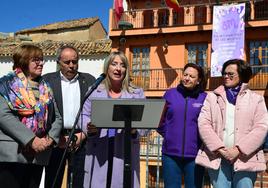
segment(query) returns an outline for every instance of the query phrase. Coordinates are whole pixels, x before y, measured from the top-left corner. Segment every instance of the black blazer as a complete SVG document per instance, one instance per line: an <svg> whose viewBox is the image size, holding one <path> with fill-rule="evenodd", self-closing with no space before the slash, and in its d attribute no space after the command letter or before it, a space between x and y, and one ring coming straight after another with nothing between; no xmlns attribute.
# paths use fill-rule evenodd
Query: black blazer
<svg viewBox="0 0 268 188"><path fill-rule="evenodd" d="M50 73L46 74L42 76L49 84L51 87L53 91L53 93L57 106L62 117L63 117L63 106L62 95L61 82L60 71L56 71L58 72ZM80 88L80 105L83 105L82 102L87 91L90 86L94 83L96 79L91 75L87 73L80 73L79 71L78 75L78 79Z"/></svg>

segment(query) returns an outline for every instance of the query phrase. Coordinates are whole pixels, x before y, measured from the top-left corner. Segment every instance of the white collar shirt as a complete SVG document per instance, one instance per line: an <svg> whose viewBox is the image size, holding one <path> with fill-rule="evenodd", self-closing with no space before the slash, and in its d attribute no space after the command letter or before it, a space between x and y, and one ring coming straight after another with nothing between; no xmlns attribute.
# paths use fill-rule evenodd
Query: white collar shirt
<svg viewBox="0 0 268 188"><path fill-rule="evenodd" d="M80 88L78 78L78 73L72 80L68 80L62 73L60 73L61 77L61 85L62 93L63 111L63 115L64 129L71 129L74 123L75 119L75 118L80 107Z"/></svg>

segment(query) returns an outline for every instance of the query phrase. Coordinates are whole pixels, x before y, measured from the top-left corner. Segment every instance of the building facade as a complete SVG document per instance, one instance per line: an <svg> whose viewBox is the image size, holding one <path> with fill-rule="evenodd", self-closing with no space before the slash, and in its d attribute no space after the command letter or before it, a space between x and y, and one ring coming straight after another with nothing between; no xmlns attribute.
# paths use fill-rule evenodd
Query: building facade
<svg viewBox="0 0 268 188"><path fill-rule="evenodd" d="M211 57L212 24L213 16L213 8L216 4L211 1L182 1L181 8L177 11L167 8L163 0L149 0L145 1L139 0L134 1L128 1L129 7L123 14L119 22L116 21L113 10L110 11L110 21L109 36L112 41L112 50L119 49L125 51L130 61L132 72L132 78L136 83L144 88L148 97L157 97L162 96L163 92L168 88L176 86L181 75L181 69L185 64L190 62L198 64L209 72ZM244 58L248 63L254 67L254 76L250 83L251 88L264 95L267 86L268 46L268 9L266 5L267 1L236 1L237 3L242 2L246 2L246 22ZM209 77L207 89L212 90L220 84L220 80ZM220 5L225 3L219 1Z"/></svg>
<svg viewBox="0 0 268 188"><path fill-rule="evenodd" d="M103 66L105 59L109 54L111 49L111 41L108 39L99 39L101 40L87 41L53 41L35 42L31 42L31 43L40 47L43 51L45 64L43 68L43 75L50 72L54 72L58 70L56 59L56 52L59 47L63 45L71 45L78 49L80 58L79 61L79 71L89 73L97 78L102 72ZM4 46L0 44L0 77L6 74L12 70L13 63L12 59L12 55L15 47L23 43L23 42L12 44L5 44Z"/></svg>
<svg viewBox="0 0 268 188"><path fill-rule="evenodd" d="M15 33L15 36L22 36L31 38L33 41L38 42L42 42L47 40L60 41L69 41L73 40L80 41L90 41L98 39L103 39L106 37L107 33L98 17L89 17L91 18L86 18L71 20L67 20L62 22L58 22L44 25L34 28L26 29L19 31Z"/></svg>
<svg viewBox="0 0 268 188"><path fill-rule="evenodd" d="M180 7L176 10L167 7L164 0L127 0L127 9L125 9L119 21L116 20L114 10L110 10L109 23L109 36L112 41L112 50L121 50L125 52L130 61L131 73L131 78L134 83L144 88L147 98L160 98L168 88L176 87L179 82L182 75L182 69L186 63L195 63L203 67L206 71L208 78L207 91L211 91L221 84L221 77L210 77L212 39L213 7L216 5L221 5L233 3L246 3L245 18L245 37L244 58L252 67L254 75L249 84L254 91L264 96L268 106L268 11L267 0L232 1L210 0L199 1L191 0L180 0ZM141 140L143 150L141 152L142 159L141 166L141 177L145 174L147 179L141 178L142 187L162 187L161 178L161 164L159 164L159 154L161 157L161 148L159 152L159 135L152 133L148 137ZM267 174L260 174L262 181L256 182L256 187L268 187ZM149 151L149 155L144 153Z"/></svg>
<svg viewBox="0 0 268 188"><path fill-rule="evenodd" d="M0 77L12 71L13 62L12 61L12 55L15 47L23 43L31 43L37 45L43 50L45 63L43 73L44 74L58 70L56 59L56 52L59 47L63 45L71 45L77 48L80 56L79 65L79 71L89 73L96 77L98 77L102 72L102 70L105 59L109 54L111 50L111 40L107 39L107 33L98 17L86 18L75 20L71 20L49 24L34 28L20 31L17 32L12 35L7 35L4 37L0 38Z"/></svg>

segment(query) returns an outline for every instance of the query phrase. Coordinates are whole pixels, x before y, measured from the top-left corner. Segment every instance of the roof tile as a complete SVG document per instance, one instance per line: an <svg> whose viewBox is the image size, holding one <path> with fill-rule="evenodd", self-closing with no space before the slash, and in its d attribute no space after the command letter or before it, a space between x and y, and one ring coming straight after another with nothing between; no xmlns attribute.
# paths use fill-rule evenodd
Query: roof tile
<svg viewBox="0 0 268 188"><path fill-rule="evenodd" d="M26 42L39 46L43 51L44 55L56 55L56 52L59 47L66 44L71 45L78 49L80 55L90 55L97 54L110 53L112 41L109 39L99 39L101 40L89 41L47 41L35 43L33 42ZM12 56L14 49L18 46L25 43L11 42L9 43L1 43L0 46L0 56Z"/></svg>
<svg viewBox="0 0 268 188"><path fill-rule="evenodd" d="M35 28L27 29L16 32L16 35L20 34L24 34L29 32L40 31L56 30L63 29L73 28L80 27L90 26L94 24L95 22L99 20L99 18L97 17L93 17L89 18L85 18L72 20L62 21L64 22L58 22L50 24L43 25Z"/></svg>

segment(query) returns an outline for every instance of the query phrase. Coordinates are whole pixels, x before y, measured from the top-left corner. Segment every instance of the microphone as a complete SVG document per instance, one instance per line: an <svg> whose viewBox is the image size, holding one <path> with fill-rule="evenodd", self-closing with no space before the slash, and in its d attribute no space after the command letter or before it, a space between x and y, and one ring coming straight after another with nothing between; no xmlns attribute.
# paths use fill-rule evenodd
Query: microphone
<svg viewBox="0 0 268 188"><path fill-rule="evenodd" d="M105 79L106 75L106 74L103 73L96 79L95 83L94 83L91 87L94 91L100 83Z"/></svg>
<svg viewBox="0 0 268 188"><path fill-rule="evenodd" d="M92 85L85 95L84 97L83 104L85 101L91 94L98 86L105 78L106 76L106 74L102 73L96 80Z"/></svg>
<svg viewBox="0 0 268 188"><path fill-rule="evenodd" d="M105 78L106 76L106 74L102 73L96 80L92 86L89 89L86 93L83 99L78 112L76 116L75 121L73 125L70 133L69 134L69 139L67 140L67 144L69 147L69 145L74 138L75 128L77 124L82 111L83 106L85 102L87 99L98 86ZM56 173L56 177L54 179L52 186L52 188L54 188L58 177L59 175L59 170L62 166L63 162L65 159L66 154L67 150L68 147L64 150L63 156L61 158L60 164L58 168ZM75 142L74 140L73 142Z"/></svg>

